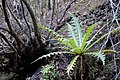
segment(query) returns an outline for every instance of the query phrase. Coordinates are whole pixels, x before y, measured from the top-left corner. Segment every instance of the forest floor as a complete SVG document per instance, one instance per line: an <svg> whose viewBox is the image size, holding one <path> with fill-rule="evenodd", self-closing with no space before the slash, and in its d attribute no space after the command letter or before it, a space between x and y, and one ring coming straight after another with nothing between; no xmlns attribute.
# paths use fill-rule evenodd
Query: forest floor
<svg viewBox="0 0 120 80"><path fill-rule="evenodd" d="M117 25L116 23L108 24L108 22L112 20L113 17L111 12L112 10L110 4L106 3L105 0L84 0L80 3L76 3L72 5L74 6L68 11L71 11L75 13L75 14L80 20L81 21L84 28L85 29L89 26L93 24L93 23L97 23L98 24L95 28L95 33L104 26L104 28L102 29L97 37L98 37L104 34L109 31L109 30L111 26L116 27ZM108 54L106 59L106 63L105 65L101 65L103 64L95 58L91 57L86 57L86 59L85 61L87 65L86 67L89 75L84 75L85 79L84 80L116 80L120 80L120 61L120 42L119 44L120 36L120 32L119 32L116 34L111 35L111 39L112 38L114 44L118 43L116 46L114 46L116 51L119 53L115 54ZM53 69L51 70L50 70L52 75L52 72L55 76L55 74L59 76L59 79L57 77L57 80L68 80L67 79L66 75L67 77L65 70L66 72L66 67L69 63L69 61L74 57L70 55L69 54L69 59L67 55L60 55L59 57L57 56L54 57L52 61L55 65L54 70L59 72L59 74L55 73L54 73ZM39 77L42 76L40 72L43 68L39 68L41 69L37 71L36 72L32 77L29 77L29 79L41 78ZM94 49L100 49L103 44L104 46L105 40L95 46ZM105 48L110 49L112 48L112 45L109 39L108 41ZM80 79L75 77L76 73L76 71L75 69L72 75L72 80L77 80ZM65 27L58 31L60 32L65 30ZM62 34L66 36L66 33L60 33ZM51 66L51 63L48 65ZM48 66L47 64L46 66Z"/></svg>
<svg viewBox="0 0 120 80"><path fill-rule="evenodd" d="M118 26L118 24L114 22L110 23L113 19L112 9L109 3L106 3L106 0L82 0L81 2L77 2L72 5L72 7L67 11L73 12L79 19L83 26L83 28L85 31L88 27L89 26L93 24L93 23L97 23L97 25L94 30L94 34L100 29L103 27L103 28L99 33L97 37L98 38L102 35L108 32L109 31L111 26L114 27ZM111 37L106 44L106 49L112 49L113 47L111 40L113 41L113 44L117 44L114 47L117 52L116 54L108 54L106 60L106 64L104 65L102 65L102 62L97 60L96 58L86 56L84 62L86 63L85 65L86 73L84 76L84 80L120 80L120 41L120 31L116 34L112 34ZM53 57L49 59L45 59L47 64L43 64L43 67L41 67L31 76L28 75L27 80L47 80L49 79L42 79L44 78L48 78L49 75L51 75L51 79L50 80L67 80L66 67L73 58L73 55L56 55L58 56L53 56ZM0 75L0 79L3 80L7 80L13 76L14 74L15 73L11 73L5 74L7 73L1 73ZM71 75L72 76L72 80L79 80L79 76L78 78L76 77L77 67L74 68L76 68ZM102 42L96 45L93 49L100 49L103 44L104 46L104 44L106 40L103 40ZM6 25L4 22L3 17L1 12L0 14L0 18L1 16L0 23L0 27L2 27ZM63 26L58 32L63 35L66 36L66 32L62 33L61 32L65 31L66 27L67 26ZM51 70L48 70L49 74L47 74L43 75L42 70L47 69L49 68Z"/></svg>

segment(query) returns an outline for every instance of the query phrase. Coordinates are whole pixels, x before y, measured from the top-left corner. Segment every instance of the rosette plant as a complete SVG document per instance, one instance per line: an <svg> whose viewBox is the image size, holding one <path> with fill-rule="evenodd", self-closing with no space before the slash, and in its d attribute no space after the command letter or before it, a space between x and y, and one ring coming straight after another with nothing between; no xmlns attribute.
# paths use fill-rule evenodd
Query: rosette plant
<svg viewBox="0 0 120 80"><path fill-rule="evenodd" d="M92 33L95 25L96 24L93 24L90 26L88 28L85 32L84 34L81 28L81 26L77 17L76 17L71 13L69 13L72 18L71 22L69 23L67 23L68 29L68 34L69 38L65 38L63 37L53 30L50 29L43 26L40 26L40 28L43 28L41 29L46 30L52 33L53 36L54 34L55 38L56 39L58 40L58 44L63 44L65 45L64 48L66 51L51 52L51 53L44 55L40 57L34 61L32 62L36 62L36 61L45 57L50 57L52 55L56 55L66 53L75 55L75 56L71 61L69 65L67 67L67 74L70 75L70 71L73 70L74 66L75 67L77 59L78 60L80 60L80 71L83 68L82 63L83 65L82 61L82 57L86 55L93 56L99 58L99 60L101 60L104 66L105 64L105 58L106 54L104 54L109 52L114 53L116 53L116 51L112 50L103 50L99 49L101 50L98 49L93 51L91 51L91 47L92 48L103 39L108 35L112 34L110 33L114 33L120 30L118 29L120 28L118 28L114 30L112 30L105 34L101 36L101 37L94 41L94 40L96 37L96 36L99 32L99 31L94 35L90 38L91 34L91 31ZM81 75L81 80L82 78L82 73ZM78 59L79 58L81 59Z"/></svg>

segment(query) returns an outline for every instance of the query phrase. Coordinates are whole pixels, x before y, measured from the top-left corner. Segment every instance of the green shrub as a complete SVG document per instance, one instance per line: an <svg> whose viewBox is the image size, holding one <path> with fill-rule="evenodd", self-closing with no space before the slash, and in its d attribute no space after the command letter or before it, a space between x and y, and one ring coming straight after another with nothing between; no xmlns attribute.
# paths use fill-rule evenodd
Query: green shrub
<svg viewBox="0 0 120 80"><path fill-rule="evenodd" d="M50 80L48 79L52 80L56 80L58 78L59 74L59 73L55 68L55 67L54 63L49 63L51 64L48 64L44 66L42 66L41 71L43 75L41 79L39 80Z"/></svg>

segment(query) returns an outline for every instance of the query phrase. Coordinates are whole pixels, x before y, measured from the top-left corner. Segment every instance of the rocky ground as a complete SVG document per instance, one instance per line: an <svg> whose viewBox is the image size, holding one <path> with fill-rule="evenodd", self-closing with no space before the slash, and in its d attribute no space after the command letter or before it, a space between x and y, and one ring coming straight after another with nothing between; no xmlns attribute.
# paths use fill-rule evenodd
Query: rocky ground
<svg viewBox="0 0 120 80"><path fill-rule="evenodd" d="M114 30L114 28L119 27L119 23L118 24L117 21L119 22L119 17L116 13L117 18L118 17L116 22L113 16L115 14L111 13L118 7L113 6L115 8L112 8L112 3L110 1L112 1L112 0L82 0L80 1L82 2L78 1L74 3L73 3L68 11L72 12L73 13L79 18L84 30L89 26L94 23L97 23L97 25L94 30L94 35L100 28L101 30L98 35L97 38L110 30L111 26ZM113 54L108 54L106 61L106 65L104 66L100 63L102 62L97 61L96 58L90 57L86 57L86 60L85 60L87 67L86 65L88 72L88 76L84 76L87 78L84 80L119 80L120 78L120 42L119 43L120 37L120 32L116 33L118 34L112 34L110 39L107 42L105 48L109 49L114 49L119 53ZM67 66L69 62L73 57L72 55L62 55L58 56L54 56L53 58L47 59L46 58L47 63L52 63L48 66L51 67L50 74L57 75L51 78L53 78L56 80L67 80L67 76L65 70L66 72L66 66ZM36 71L31 78L28 74L27 80L39 80L44 77L44 76L41 71L44 69L40 67L40 69L36 70ZM6 74L2 73L0 75L0 79L3 80L7 80L15 74L13 73ZM4 18L2 13L0 13L0 17L3 19L0 19L0 27L6 26L6 25L3 18ZM99 48L103 45L105 44L106 40L106 39L99 44L95 46L95 48ZM58 32L66 36L66 33L61 33L61 31L66 30L66 26L63 26ZM76 71L74 71L72 77L73 79L71 80L78 80L76 77ZM7 64L7 58L1 57L0 59L6 62ZM116 4L117 6L119 0L113 0L115 6ZM61 5L60 6L64 4L67 4L67 2L65 3L61 3ZM120 12L118 8L118 13ZM64 18L66 18L69 16L67 15L65 16L68 16ZM62 6L63 8L66 6ZM49 75L45 76L48 77L48 76ZM63 10L62 8L61 10ZM9 36L8 34L7 36ZM112 43L111 41L112 39ZM51 80L53 79L49 79ZM96 62L93 62L94 61Z"/></svg>
<svg viewBox="0 0 120 80"><path fill-rule="evenodd" d="M113 18L113 14L111 13L113 9L111 8L110 1L108 4L105 0L101 0L100 2L97 0L90 0L88 1L86 0L81 3L83 4L79 4L80 7L73 5L74 7L74 9L73 9L76 16L78 16L78 17L84 28L85 29L89 26L94 23L96 23L98 24L96 28L95 26L95 33L100 29L102 29L99 33L97 37L98 37L104 34L109 31L111 26L114 28L118 26L119 25L115 23L117 22L112 22ZM89 65L88 70L89 74L85 80L115 80L113 79L118 80L120 79L120 74L119 76L120 70L119 72L120 67L119 62L120 64L120 46L119 48L120 42L119 44L120 36L120 32L116 33L118 34L110 35L112 36L111 38L113 42L113 44L117 44L116 43L118 44L114 46L115 50L117 50L118 53L116 54L108 54L107 57L106 61L106 65L104 67L100 62L96 62L96 59L90 58L92 57L87 57L87 58L85 62ZM56 80L66 80L65 72L64 74L66 67L64 66L68 64L68 62L72 57L68 59L67 56L63 56L63 55L60 57L54 57L56 58L52 61L56 61L53 63L56 64L57 68L54 69L57 70L62 74L59 74L59 79ZM41 78L38 76L41 76L40 70L38 70L33 76L28 79L31 80L37 78ZM108 42L106 44L106 48L113 48L113 45L112 45L110 40L108 40ZM94 48L100 48L100 46L104 45L104 43L106 40L103 41ZM71 80L78 80L75 76L75 75L73 75L73 79ZM65 30L65 28L61 28L61 32L63 30ZM92 62L95 60L96 63ZM73 72L74 74L75 74L75 72ZM63 79L61 78L62 76L63 78ZM77 4L76 2L75 4ZM103 26L103 30L102 28ZM116 35L116 39L115 37ZM62 68L62 72L61 70ZM117 2L116 3L117 5ZM78 11L75 11L76 10ZM63 34L64 36L64 33ZM60 65L57 65L58 64Z"/></svg>

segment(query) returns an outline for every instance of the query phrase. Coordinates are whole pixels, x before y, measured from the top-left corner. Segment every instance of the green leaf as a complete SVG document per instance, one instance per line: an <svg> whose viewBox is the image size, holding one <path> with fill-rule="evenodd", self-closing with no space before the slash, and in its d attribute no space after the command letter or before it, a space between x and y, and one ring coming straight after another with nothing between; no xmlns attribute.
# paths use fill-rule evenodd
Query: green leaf
<svg viewBox="0 0 120 80"><path fill-rule="evenodd" d="M50 63L52 64L48 64L44 66L42 66L41 73L42 71L43 75L48 74L50 70L55 68L55 67L54 63Z"/></svg>
<svg viewBox="0 0 120 80"><path fill-rule="evenodd" d="M105 55L107 54L104 54L109 52L110 53L116 53L116 51L114 50L104 50L100 51L89 52L83 53L86 55L90 55L96 57L98 57L102 62L104 66L105 64Z"/></svg>
<svg viewBox="0 0 120 80"><path fill-rule="evenodd" d="M70 50L74 53L81 54L81 50L80 47L77 47Z"/></svg>
<svg viewBox="0 0 120 80"><path fill-rule="evenodd" d="M70 43L73 47L73 48L78 47L75 42L72 38L68 38L68 39Z"/></svg>
<svg viewBox="0 0 120 80"><path fill-rule="evenodd" d="M120 30L120 28L118 28L116 29L111 31L107 33L102 36L89 46L85 49L85 51L89 50L89 49L99 42L103 39L108 35L112 33L114 33Z"/></svg>
<svg viewBox="0 0 120 80"><path fill-rule="evenodd" d="M90 34L92 31L94 27L94 24L92 24L86 31L85 36L84 34L84 39L83 40L81 50L83 50L86 44L86 42L88 39L90 35Z"/></svg>
<svg viewBox="0 0 120 80"><path fill-rule="evenodd" d="M100 28L92 37L88 42L87 40L87 43L85 47L85 50L87 48L96 37L100 31L104 28L104 26Z"/></svg>
<svg viewBox="0 0 120 80"><path fill-rule="evenodd" d="M90 55L96 57L102 61L103 65L105 65L105 54L104 56L103 52L99 51L93 51L95 52L91 52L83 53L86 55Z"/></svg>
<svg viewBox="0 0 120 80"><path fill-rule="evenodd" d="M37 59L32 62L31 64L32 64L41 59L51 57L53 55L57 55L67 53L72 53L70 52L64 51L66 52L54 52L44 55L43 55Z"/></svg>
<svg viewBox="0 0 120 80"><path fill-rule="evenodd" d="M72 18L72 23L73 21L72 25L76 26L74 27L75 29L76 37L78 38L77 41L79 46L83 45L82 44L82 37L83 39L81 28L80 24L77 17L71 13L69 13Z"/></svg>
<svg viewBox="0 0 120 80"><path fill-rule="evenodd" d="M59 40L61 40L59 39L63 37L62 36L58 34L58 33L51 29L44 26L39 25L39 29L40 28L44 30L46 30L51 33L52 33L53 37L54 35L56 39Z"/></svg>
<svg viewBox="0 0 120 80"><path fill-rule="evenodd" d="M77 60L79 56L80 55L75 56L74 58L67 67L67 73L69 76L71 69L72 71L74 66L75 68L75 63Z"/></svg>
<svg viewBox="0 0 120 80"><path fill-rule="evenodd" d="M103 53L118 53L114 50L102 50Z"/></svg>
<svg viewBox="0 0 120 80"><path fill-rule="evenodd" d="M72 44L70 43L69 39L65 38L62 38L64 39L60 42L63 44L71 48L73 48Z"/></svg>
<svg viewBox="0 0 120 80"><path fill-rule="evenodd" d="M68 23L67 22L69 32L71 35L77 46L78 46L77 40L74 32L72 27L74 27Z"/></svg>
<svg viewBox="0 0 120 80"><path fill-rule="evenodd" d="M101 60L104 66L105 64L105 57L104 53L99 52L97 56L97 58Z"/></svg>
<svg viewBox="0 0 120 80"><path fill-rule="evenodd" d="M95 51L93 52L86 52L83 54L88 55L97 56L97 55L99 51Z"/></svg>

